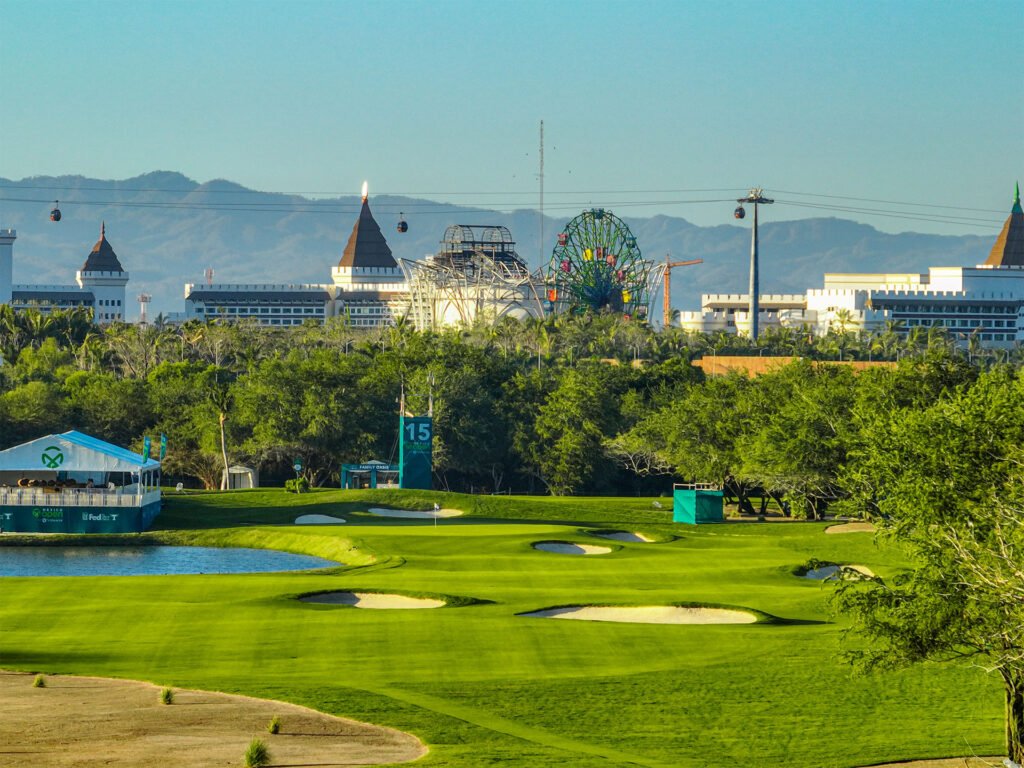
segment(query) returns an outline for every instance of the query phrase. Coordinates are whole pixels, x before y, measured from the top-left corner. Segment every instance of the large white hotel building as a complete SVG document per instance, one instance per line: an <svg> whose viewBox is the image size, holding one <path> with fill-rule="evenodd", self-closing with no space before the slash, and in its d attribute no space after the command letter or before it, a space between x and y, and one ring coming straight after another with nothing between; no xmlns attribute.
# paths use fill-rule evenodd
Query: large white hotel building
<svg viewBox="0 0 1024 768"><path fill-rule="evenodd" d="M759 326L762 331L770 327L804 328L822 336L832 329L880 331L890 328L904 335L916 327L941 327L962 344L973 335L985 347L1009 347L1024 340L1024 219L1018 185L1010 213L985 262L974 267L931 267L927 273L825 273L823 286L798 294L760 296ZM750 334L749 294L704 294L700 312L680 312L680 327L693 331Z"/></svg>
<svg viewBox="0 0 1024 768"><path fill-rule="evenodd" d="M310 320L322 323L329 317L345 316L353 327L373 327L390 324L409 307L407 282L369 208L365 187L361 210L338 265L331 269L331 283L320 284L185 284L185 319L214 320L236 320L251 319L268 326L294 326Z"/></svg>

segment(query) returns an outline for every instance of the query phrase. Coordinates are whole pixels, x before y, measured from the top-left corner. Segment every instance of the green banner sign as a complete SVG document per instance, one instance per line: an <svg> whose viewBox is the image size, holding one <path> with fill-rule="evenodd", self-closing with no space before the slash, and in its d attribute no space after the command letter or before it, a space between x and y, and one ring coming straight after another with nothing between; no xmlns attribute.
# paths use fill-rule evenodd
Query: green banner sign
<svg viewBox="0 0 1024 768"><path fill-rule="evenodd" d="M400 416L400 427L399 486L404 489L432 489L432 441L433 435L432 418L428 416L408 417Z"/></svg>

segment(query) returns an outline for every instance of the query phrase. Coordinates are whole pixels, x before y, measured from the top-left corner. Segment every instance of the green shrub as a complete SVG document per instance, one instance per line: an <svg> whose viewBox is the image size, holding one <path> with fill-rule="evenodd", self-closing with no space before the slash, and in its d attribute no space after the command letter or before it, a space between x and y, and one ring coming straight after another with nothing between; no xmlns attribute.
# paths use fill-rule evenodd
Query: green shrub
<svg viewBox="0 0 1024 768"><path fill-rule="evenodd" d="M274 715L271 719L267 725L267 731L271 734L278 734L280 731L280 720L278 716Z"/></svg>
<svg viewBox="0 0 1024 768"><path fill-rule="evenodd" d="M249 744L244 756L243 765L247 768L262 768L269 765L270 759L269 751L265 743L259 739L255 738Z"/></svg>
<svg viewBox="0 0 1024 768"><path fill-rule="evenodd" d="M289 492L302 493L309 491L309 481L303 477L293 479L285 480L285 490Z"/></svg>
<svg viewBox="0 0 1024 768"><path fill-rule="evenodd" d="M160 702L165 705L169 705L173 703L174 697L173 689L165 687L160 691L159 698Z"/></svg>
<svg viewBox="0 0 1024 768"><path fill-rule="evenodd" d="M42 688L46 687L46 677L42 674L37 674L34 678L32 685L36 688Z"/></svg>

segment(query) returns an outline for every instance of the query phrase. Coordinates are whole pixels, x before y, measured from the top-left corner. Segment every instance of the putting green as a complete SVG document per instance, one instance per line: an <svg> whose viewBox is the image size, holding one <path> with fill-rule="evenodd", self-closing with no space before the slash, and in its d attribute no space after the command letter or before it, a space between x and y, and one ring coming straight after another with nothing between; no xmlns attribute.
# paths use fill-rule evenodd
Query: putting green
<svg viewBox="0 0 1024 768"><path fill-rule="evenodd" d="M876 548L872 536L826 536L820 524L675 526L647 500L474 500L456 495L324 493L300 496L262 491L191 496L173 505L158 521L180 528L227 523L291 523L298 514L344 515L374 505L423 509L437 502L468 514L442 522L354 517L345 526L249 527L193 533L183 530L154 534L175 543L268 546L328 557L347 567L299 573L131 578L13 578L0 580L0 667L145 679L164 685L224 691L293 702L322 711L412 732L431 747L424 766L698 766L741 765L836 768L961 753L965 742L981 755L1001 749L1001 692L997 681L968 666L923 666L899 672L857 677L840 658L843 623L828 613L831 585L793 578L793 570L809 560L862 563L885 579L901 565L898 553ZM752 624L690 626L527 620L515 614L565 605L670 605L745 606L780 619ZM298 602L299 595L329 591L470 596L477 601L454 610L347 610ZM582 525L642 530L666 537L661 545L617 541L615 550L599 557L544 556L532 548L533 542L574 540Z"/></svg>

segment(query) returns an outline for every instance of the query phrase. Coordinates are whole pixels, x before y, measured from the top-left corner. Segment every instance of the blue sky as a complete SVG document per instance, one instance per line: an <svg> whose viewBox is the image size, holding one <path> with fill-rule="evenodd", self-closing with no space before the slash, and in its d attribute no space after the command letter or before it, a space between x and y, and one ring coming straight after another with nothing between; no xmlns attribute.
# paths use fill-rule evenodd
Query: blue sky
<svg viewBox="0 0 1024 768"><path fill-rule="evenodd" d="M996 231L1008 212L1014 182L1024 175L1024 82L1021 78L1024 2L1009 0L978 2L747 2L454 2L321 2L317 0L223 2L4 0L0 8L4 31L0 48L0 177L77 174L122 179L153 170L177 170L201 182L221 177L261 190L316 194L355 194L366 177L373 192L404 193L505 209L537 206L538 122L546 121L546 209L554 216L597 204L634 216L668 213L705 225L731 222L731 205L724 201L748 186L761 185L780 202L768 214L777 220L836 214L892 231L984 234ZM808 203L974 221L939 222L795 205ZM852 197L980 210L974 211L865 202Z"/></svg>

